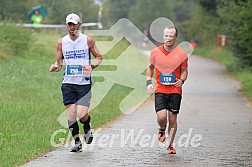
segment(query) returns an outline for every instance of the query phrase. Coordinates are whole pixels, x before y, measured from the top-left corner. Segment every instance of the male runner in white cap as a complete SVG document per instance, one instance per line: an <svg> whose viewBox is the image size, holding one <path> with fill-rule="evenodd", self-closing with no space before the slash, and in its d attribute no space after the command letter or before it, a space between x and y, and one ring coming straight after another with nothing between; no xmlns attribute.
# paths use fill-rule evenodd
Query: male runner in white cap
<svg viewBox="0 0 252 167"><path fill-rule="evenodd" d="M85 35L80 32L81 23L80 18L77 14L71 13L66 18L66 27L68 31L68 35L64 36L65 37L59 39L57 43L57 50L56 59L55 63L51 65L49 71L52 72L56 72L60 71L62 67L61 60L64 59L65 61L65 70L61 87L64 105L66 106L67 112L68 125L73 137L75 141L75 146L71 150L71 152L78 152L82 151L82 145L81 141L79 137L79 127L76 118L78 117L83 125L84 131L84 141L88 144L92 143L93 135L91 131L90 122L91 118L88 113L89 105L90 107L91 91L91 86L92 82L91 75L92 70L98 66L102 62L102 57L96 47L95 42L91 37ZM91 52L95 59L91 65Z"/></svg>

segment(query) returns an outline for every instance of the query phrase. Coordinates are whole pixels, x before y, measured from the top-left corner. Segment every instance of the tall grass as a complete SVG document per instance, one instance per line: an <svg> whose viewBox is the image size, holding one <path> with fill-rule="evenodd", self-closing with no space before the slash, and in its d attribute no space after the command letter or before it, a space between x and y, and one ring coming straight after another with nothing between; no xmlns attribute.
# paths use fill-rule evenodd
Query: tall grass
<svg viewBox="0 0 252 167"><path fill-rule="evenodd" d="M32 41L32 36L29 30L26 29L21 27L17 27L10 21L4 21L0 26L0 47L1 51L0 54L0 58L4 58L7 59L13 56L16 56L21 55L26 51L28 50L29 45Z"/></svg>
<svg viewBox="0 0 252 167"><path fill-rule="evenodd" d="M51 137L54 131L64 128L59 124L57 120L59 116L65 109L62 103L62 100L60 87L62 79L63 71L56 73L49 73L48 69L51 63L55 62L56 42L62 36L54 31L48 31L36 33L26 30L30 37L26 39L30 46L22 45L26 49L17 56L16 52L11 52L5 51L11 56L6 59L0 56L0 120L1 124L0 135L0 166L12 166L23 163L48 151L53 148L50 142ZM109 92L100 104L91 114L92 118L92 128L96 128L101 125L113 119L121 114L118 106L121 101L132 89L115 83ZM121 52L128 47L128 43L123 42L112 52L105 57L116 59L116 54ZM55 141L59 141L59 138L67 138L67 134L61 133L56 136ZM139 52L133 50L132 55L139 56ZM22 40L22 36L16 35L17 40ZM5 41L0 43L6 45L9 44ZM94 78L95 83L100 78ZM11 48L12 45L7 46Z"/></svg>

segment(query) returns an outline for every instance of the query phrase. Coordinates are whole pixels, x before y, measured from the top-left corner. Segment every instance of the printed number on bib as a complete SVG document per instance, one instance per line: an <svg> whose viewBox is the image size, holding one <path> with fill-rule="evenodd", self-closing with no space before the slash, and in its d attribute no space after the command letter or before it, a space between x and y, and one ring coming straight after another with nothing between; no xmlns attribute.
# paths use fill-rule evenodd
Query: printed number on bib
<svg viewBox="0 0 252 167"><path fill-rule="evenodd" d="M70 76L83 76L83 67L80 65L67 65L67 75Z"/></svg>
<svg viewBox="0 0 252 167"><path fill-rule="evenodd" d="M171 73L173 74L165 74L161 73L160 76L160 83L164 85L174 85L175 84L175 80L176 78L175 74Z"/></svg>

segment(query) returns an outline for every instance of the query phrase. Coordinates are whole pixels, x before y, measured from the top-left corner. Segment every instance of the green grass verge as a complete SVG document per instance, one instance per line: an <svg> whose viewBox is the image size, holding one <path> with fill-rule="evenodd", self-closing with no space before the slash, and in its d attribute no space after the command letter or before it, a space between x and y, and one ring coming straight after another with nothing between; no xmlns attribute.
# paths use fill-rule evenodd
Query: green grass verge
<svg viewBox="0 0 252 167"><path fill-rule="evenodd" d="M220 62L225 65L227 73L231 75L237 79L241 84L241 86L240 90L245 97L251 102L252 102L252 76L251 67L247 67L243 66L239 59L232 54L232 52L225 49L207 48L197 47L199 48L196 48L193 54L198 55L216 60L216 61Z"/></svg>
<svg viewBox="0 0 252 167"><path fill-rule="evenodd" d="M0 133L0 166L13 166L24 163L53 149L50 142L51 137L54 132L59 129L65 129L58 123L57 118L65 109L62 103L62 100L60 87L62 79L63 71L56 73L48 73L49 65L55 61L55 50L56 43L60 35L54 32L33 33L34 42L28 51L21 55L12 57L7 59L0 59L0 73L1 77L0 84L0 121L2 126ZM114 84L112 88L100 104L91 112L92 120L92 128L96 128L101 125L110 121L122 114L118 107L122 99L132 91L131 88L116 84ZM116 59L117 55L127 48L129 44L126 41L117 46L107 55L103 57L108 58ZM61 138L67 138L67 134L61 133L56 136L55 143ZM135 50L130 53L138 58L141 53ZM96 70L111 70L110 67L102 67ZM94 83L101 79L99 78L94 78Z"/></svg>

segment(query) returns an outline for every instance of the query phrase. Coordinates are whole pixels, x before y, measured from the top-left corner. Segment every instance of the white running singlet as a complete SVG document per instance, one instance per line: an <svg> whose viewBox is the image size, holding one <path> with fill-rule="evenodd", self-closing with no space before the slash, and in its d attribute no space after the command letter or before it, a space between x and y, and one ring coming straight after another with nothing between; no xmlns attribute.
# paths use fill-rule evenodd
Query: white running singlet
<svg viewBox="0 0 252 167"><path fill-rule="evenodd" d="M87 36L81 33L80 33L78 37L75 41L72 41L68 34L62 38L62 52L64 57L65 65L65 70L62 83L67 83L81 85L85 85L90 84L92 83L91 79L91 75L84 74L83 68L81 68L85 65L90 65L91 61L90 53L89 48L87 42Z"/></svg>

